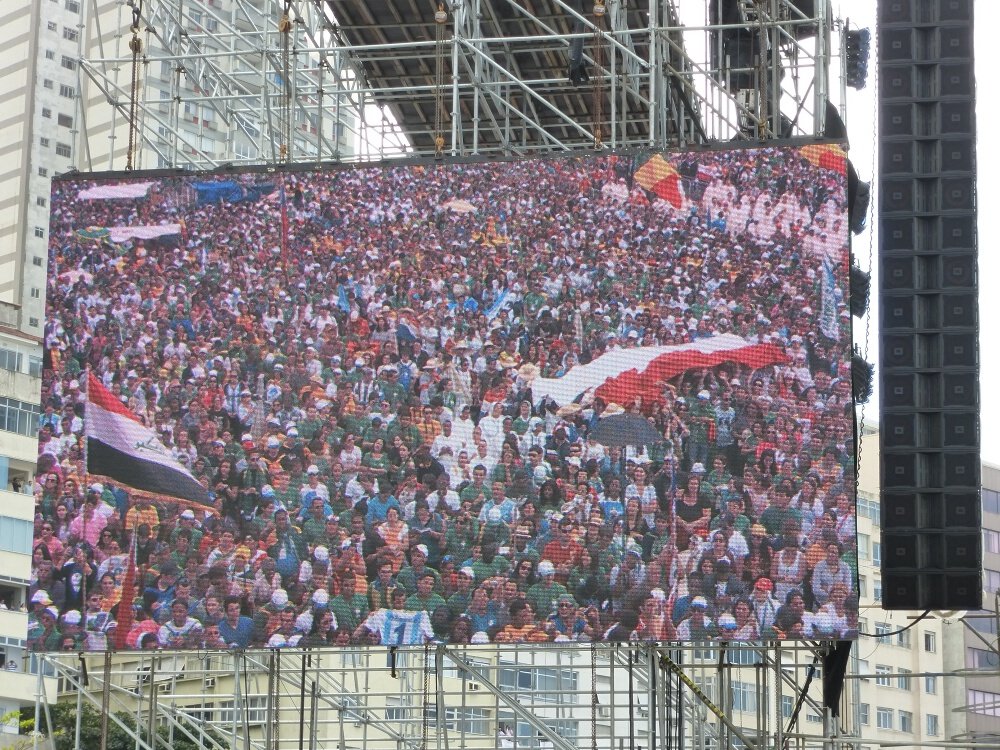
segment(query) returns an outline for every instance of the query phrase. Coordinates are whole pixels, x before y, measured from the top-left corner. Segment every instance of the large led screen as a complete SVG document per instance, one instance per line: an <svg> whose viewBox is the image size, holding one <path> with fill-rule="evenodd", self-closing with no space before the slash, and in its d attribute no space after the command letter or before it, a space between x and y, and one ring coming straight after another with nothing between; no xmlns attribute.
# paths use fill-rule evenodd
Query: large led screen
<svg viewBox="0 0 1000 750"><path fill-rule="evenodd" d="M671 153L201 175L72 176L54 183L29 641L40 650L176 649L492 643L853 638L858 629L845 154L829 145Z"/></svg>

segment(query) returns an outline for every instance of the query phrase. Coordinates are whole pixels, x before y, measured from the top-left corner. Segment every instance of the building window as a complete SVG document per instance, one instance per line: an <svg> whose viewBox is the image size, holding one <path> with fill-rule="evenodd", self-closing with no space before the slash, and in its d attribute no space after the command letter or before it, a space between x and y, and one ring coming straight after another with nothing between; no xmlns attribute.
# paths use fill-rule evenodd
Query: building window
<svg viewBox="0 0 1000 750"><path fill-rule="evenodd" d="M978 714L1000 717L1000 694L992 692L979 690L969 689L967 692L967 702L971 711Z"/></svg>
<svg viewBox="0 0 1000 750"><path fill-rule="evenodd" d="M11 349L0 347L0 368L14 372L21 372L23 357L21 353Z"/></svg>
<svg viewBox="0 0 1000 750"><path fill-rule="evenodd" d="M908 691L911 690L911 670L900 668L898 671L897 682L897 686L900 690L904 690Z"/></svg>
<svg viewBox="0 0 1000 750"><path fill-rule="evenodd" d="M866 726L870 724L870 707L868 703L861 703L859 707L860 721L861 724Z"/></svg>
<svg viewBox="0 0 1000 750"><path fill-rule="evenodd" d="M45 59L48 60L54 60L55 56L55 51L50 49L46 49L44 55Z"/></svg>
<svg viewBox="0 0 1000 750"><path fill-rule="evenodd" d="M68 11L75 13L80 13L80 3L76 0L65 0L65 6Z"/></svg>
<svg viewBox="0 0 1000 750"><path fill-rule="evenodd" d="M890 623L880 622L876 622L875 625L874 633L876 637L883 637L892 630Z"/></svg>
<svg viewBox="0 0 1000 750"><path fill-rule="evenodd" d="M986 512L996 514L1000 513L1000 493L994 490L983 488L981 492L983 510Z"/></svg>
<svg viewBox="0 0 1000 750"><path fill-rule="evenodd" d="M39 323L39 319L35 317L30 317L29 320L29 327L38 328L40 324Z"/></svg>
<svg viewBox="0 0 1000 750"><path fill-rule="evenodd" d="M867 591L867 576L861 575L858 582L859 590L859 597L866 598L868 594ZM862 632L866 629L862 628Z"/></svg>
<svg viewBox="0 0 1000 750"><path fill-rule="evenodd" d="M79 33L77 29L70 27L63 27L63 38L72 42L78 41Z"/></svg>
<svg viewBox="0 0 1000 750"><path fill-rule="evenodd" d="M29 375L32 377L41 377L42 373L42 358L34 356L29 356L28 360L29 368Z"/></svg>
<svg viewBox="0 0 1000 750"><path fill-rule="evenodd" d="M990 529L983 528L983 550L991 553L1000 553L1000 532Z"/></svg>
<svg viewBox="0 0 1000 750"><path fill-rule="evenodd" d="M74 98L76 94L74 87L65 84L61 84L59 91L60 95L67 98Z"/></svg>
<svg viewBox="0 0 1000 750"><path fill-rule="evenodd" d="M43 82L43 87L47 89L52 89L54 85L52 80L50 79L44 79Z"/></svg>
<svg viewBox="0 0 1000 750"><path fill-rule="evenodd" d="M937 690L937 677L933 675L928 675L924 677L925 687L925 693L930 694L936 694Z"/></svg>
<svg viewBox="0 0 1000 750"><path fill-rule="evenodd" d="M872 599L877 602L881 602L882 594L882 583L881 579L873 579L873 586Z"/></svg>
<svg viewBox="0 0 1000 750"><path fill-rule="evenodd" d="M874 566L881 567L881 542L872 541L872 562Z"/></svg>
<svg viewBox="0 0 1000 750"><path fill-rule="evenodd" d="M880 729L893 729L894 723L893 708L877 707L876 712L876 726Z"/></svg>
<svg viewBox="0 0 1000 750"><path fill-rule="evenodd" d="M927 652L932 653L936 652L936 635L934 632L926 631L924 633L924 650Z"/></svg>
<svg viewBox="0 0 1000 750"><path fill-rule="evenodd" d="M51 109L47 108L42 108L41 113L42 117L47 119L52 117L52 113Z"/></svg>
<svg viewBox="0 0 1000 750"><path fill-rule="evenodd" d="M973 647L968 647L966 650L967 655L966 662L967 667L971 669L997 669L1000 665L1000 657L994 652L990 650Z"/></svg>
<svg viewBox="0 0 1000 750"><path fill-rule="evenodd" d="M71 146L67 144L61 143L57 143L56 147L56 151L57 155L68 158L70 158L72 154Z"/></svg>
<svg viewBox="0 0 1000 750"><path fill-rule="evenodd" d="M32 549L33 523L30 521L0 516L0 550L23 554L30 554Z"/></svg>
<svg viewBox="0 0 1000 750"><path fill-rule="evenodd" d="M76 70L77 64L76 60L74 58L64 55L63 54L61 61L61 66L69 70Z"/></svg>
<svg viewBox="0 0 1000 750"><path fill-rule="evenodd" d="M787 719L791 718L794 706L794 700L793 696L787 695L781 695L781 714L783 718Z"/></svg>
<svg viewBox="0 0 1000 750"><path fill-rule="evenodd" d="M901 732L912 733L913 729L912 723L913 717L912 712L900 710L899 715L899 729Z"/></svg>
<svg viewBox="0 0 1000 750"><path fill-rule="evenodd" d="M50 139L46 137L40 137L39 142L41 147L46 148L50 147Z"/></svg>
<svg viewBox="0 0 1000 750"><path fill-rule="evenodd" d="M31 437L37 436L38 426L38 418L40 414L40 410L38 406L10 398L0 397L0 429ZM37 327L37 318L32 318L35 322L33 326Z"/></svg>
<svg viewBox="0 0 1000 750"><path fill-rule="evenodd" d="M69 128L73 128L73 117L69 115L63 114L59 114L57 118L58 125L64 127Z"/></svg>
<svg viewBox="0 0 1000 750"><path fill-rule="evenodd" d="M870 539L869 535L862 533L858 533L857 540L858 559L862 561L868 561L870 558L869 549L870 551Z"/></svg>
<svg viewBox="0 0 1000 750"><path fill-rule="evenodd" d="M33 265L40 267L43 265L43 261L41 257L39 256L34 256L33 259Z"/></svg>
<svg viewBox="0 0 1000 750"><path fill-rule="evenodd" d="M38 176L43 177L48 177L48 169L44 167L39 167L38 170Z"/></svg>
<svg viewBox="0 0 1000 750"><path fill-rule="evenodd" d="M891 679L889 675L891 671L890 667L886 665L876 665L875 670L876 679L875 680L876 685L887 687L891 687Z"/></svg>
<svg viewBox="0 0 1000 750"><path fill-rule="evenodd" d="M44 238L45 234L44 228L36 226L34 229L34 236L38 238Z"/></svg>
<svg viewBox="0 0 1000 750"><path fill-rule="evenodd" d="M857 513L859 516L871 519L874 525L880 526L880 501L878 497L869 493L859 491L857 499Z"/></svg>
<svg viewBox="0 0 1000 750"><path fill-rule="evenodd" d="M40 207L45 207L47 204L47 198L40 196L36 196L36 205Z"/></svg>
<svg viewBox="0 0 1000 750"><path fill-rule="evenodd" d="M755 685L751 683L738 681L734 681L732 686L733 704L733 710L745 712L755 712L757 708L757 693Z"/></svg>
<svg viewBox="0 0 1000 750"><path fill-rule="evenodd" d="M903 630L897 634L897 645L904 648L911 648L911 630Z"/></svg>
<svg viewBox="0 0 1000 750"><path fill-rule="evenodd" d="M32 299L39 299L40 297L40 290L37 288L32 287L30 295L31 294Z"/></svg>
<svg viewBox="0 0 1000 750"><path fill-rule="evenodd" d="M47 21L47 27L49 31L56 31L57 29L57 23L53 21L49 21L48 23Z"/></svg>
<svg viewBox="0 0 1000 750"><path fill-rule="evenodd" d="M1000 571L984 568L984 586L987 592L995 592L1000 591Z"/></svg>
<svg viewBox="0 0 1000 750"><path fill-rule="evenodd" d="M929 736L935 737L939 735L939 727L938 716L933 714L926 714L926 734Z"/></svg>

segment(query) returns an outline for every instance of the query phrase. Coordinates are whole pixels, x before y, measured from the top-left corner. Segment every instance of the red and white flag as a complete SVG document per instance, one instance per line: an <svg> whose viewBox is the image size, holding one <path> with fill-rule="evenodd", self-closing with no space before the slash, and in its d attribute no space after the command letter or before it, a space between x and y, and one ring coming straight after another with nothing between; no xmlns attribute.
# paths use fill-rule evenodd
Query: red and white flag
<svg viewBox="0 0 1000 750"><path fill-rule="evenodd" d="M176 498L207 506L211 504L207 490L193 476L163 445L154 431L143 424L91 373L88 378L85 426L87 441L87 469L90 474L104 476L132 489L156 495Z"/></svg>
<svg viewBox="0 0 1000 750"><path fill-rule="evenodd" d="M752 344L735 335L723 334L680 345L654 346L611 350L584 365L577 365L560 378L537 378L532 383L532 391L536 404L549 397L560 406L573 403L589 390L606 402L626 405L639 396L645 404L662 398L662 383L689 370L711 368L727 363L735 363L756 369L789 361L781 346L768 343Z"/></svg>

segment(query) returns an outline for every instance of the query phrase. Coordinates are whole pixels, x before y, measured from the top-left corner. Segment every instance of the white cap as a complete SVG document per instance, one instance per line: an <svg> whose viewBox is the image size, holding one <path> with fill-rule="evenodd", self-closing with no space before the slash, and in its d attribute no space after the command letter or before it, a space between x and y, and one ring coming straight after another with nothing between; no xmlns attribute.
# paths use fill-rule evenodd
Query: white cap
<svg viewBox="0 0 1000 750"><path fill-rule="evenodd" d="M275 608L283 608L288 604L289 600L287 593L284 589L276 589L272 594L270 602Z"/></svg>
<svg viewBox="0 0 1000 750"><path fill-rule="evenodd" d="M273 648L277 648L281 647L286 646L288 642L286 640L283 635L279 633L274 633L268 641L267 646Z"/></svg>
<svg viewBox="0 0 1000 750"><path fill-rule="evenodd" d="M314 550L314 555L315 559L319 562L325 562L329 560L329 551L326 546L319 545Z"/></svg>
<svg viewBox="0 0 1000 750"><path fill-rule="evenodd" d="M66 612L63 616L63 623L71 625L76 625L80 624L81 620L81 613L77 610L71 610Z"/></svg>
<svg viewBox="0 0 1000 750"><path fill-rule="evenodd" d="M459 570L459 573L464 575L472 579L475 579L475 573L471 567L464 567Z"/></svg>
<svg viewBox="0 0 1000 750"><path fill-rule="evenodd" d="M328 592L319 588L313 594L311 598L313 603L318 606L326 606L329 602L330 598Z"/></svg>
<svg viewBox="0 0 1000 750"><path fill-rule="evenodd" d="M547 560L544 560L539 563L538 568L538 574L543 576L554 575L555 569L553 563Z"/></svg>
<svg viewBox="0 0 1000 750"><path fill-rule="evenodd" d="M470 639L470 644L489 644L489 637L486 632L482 631L478 631L473 633Z"/></svg>
<svg viewBox="0 0 1000 750"><path fill-rule="evenodd" d="M421 552L425 557L429 557L429 550L425 544L419 544L414 547L414 550Z"/></svg>

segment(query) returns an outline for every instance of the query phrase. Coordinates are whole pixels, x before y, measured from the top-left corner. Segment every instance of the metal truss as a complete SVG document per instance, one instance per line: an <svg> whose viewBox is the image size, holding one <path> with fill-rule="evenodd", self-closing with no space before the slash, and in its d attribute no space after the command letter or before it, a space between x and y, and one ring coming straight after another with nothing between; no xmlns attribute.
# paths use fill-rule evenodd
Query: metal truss
<svg viewBox="0 0 1000 750"><path fill-rule="evenodd" d="M738 23L711 24L703 3L661 0L638 4L606 0L599 16L589 0L448 0L444 40L435 41L434 3L389 0L131 0L144 46L139 60L136 130L146 153L140 167L216 168L225 164L377 160L395 156L433 156L438 134L451 155L518 155L593 148L681 147L718 141L821 135L839 24L827 16L827 4L779 0L739 0ZM88 138L87 125L112 121L112 143L128 130L133 61L129 48L131 11L90 0L84 21L96 43L85 46L80 66L86 82L108 102L100 117L89 107L82 136L92 160L81 168L105 168L100 149ZM590 81L574 86L566 77L573 43L580 47ZM734 55L726 40L741 36L752 54ZM435 133L435 111L444 110L446 133ZM816 6L807 16L799 6ZM445 76L434 76L438 61Z"/></svg>
<svg viewBox="0 0 1000 750"><path fill-rule="evenodd" d="M649 645L581 644L576 648L526 647L506 651L493 647L430 647L188 653L148 652L103 657L54 654L42 657L36 711L40 717L57 698L102 711L134 740L139 750L157 750L145 727L165 727L170 737L185 737L208 749L279 750L283 748L388 750L436 748L549 748L553 750L679 747L701 750L736 747L839 748L857 747L856 727L837 725L822 710L818 683L804 693L805 709L789 732L785 707L799 696L816 653L825 646L782 644L725 648L713 643L668 650ZM57 677L58 695L46 695L42 673ZM821 722L806 722L806 712L824 717Z"/></svg>

